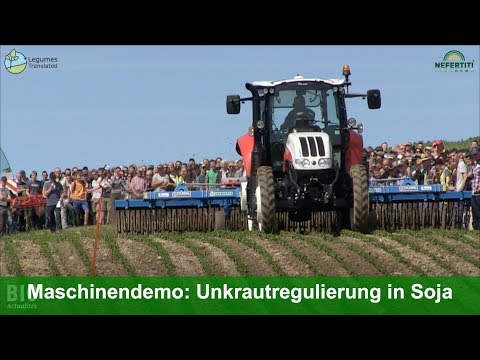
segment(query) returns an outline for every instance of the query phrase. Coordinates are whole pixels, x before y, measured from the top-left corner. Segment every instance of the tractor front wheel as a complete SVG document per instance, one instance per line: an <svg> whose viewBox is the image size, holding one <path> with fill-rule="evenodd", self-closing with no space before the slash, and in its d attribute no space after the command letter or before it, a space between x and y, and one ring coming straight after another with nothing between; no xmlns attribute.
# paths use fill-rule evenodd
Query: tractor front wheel
<svg viewBox="0 0 480 360"><path fill-rule="evenodd" d="M360 164L352 166L350 171L353 187L353 206L351 210L350 223L352 230L359 231L366 234L369 230L369 203L368 180L368 174L365 166Z"/></svg>
<svg viewBox="0 0 480 360"><path fill-rule="evenodd" d="M256 197L257 209L256 213L259 230L268 233L276 233L278 228L277 224L275 201L274 182L272 168L269 166L262 166L257 169L257 178Z"/></svg>

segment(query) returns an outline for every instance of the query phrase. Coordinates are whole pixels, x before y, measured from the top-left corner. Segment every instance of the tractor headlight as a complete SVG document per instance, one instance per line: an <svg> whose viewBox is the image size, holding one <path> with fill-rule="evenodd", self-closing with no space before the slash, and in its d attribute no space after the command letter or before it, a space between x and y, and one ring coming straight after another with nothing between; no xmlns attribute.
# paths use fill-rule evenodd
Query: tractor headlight
<svg viewBox="0 0 480 360"><path fill-rule="evenodd" d="M262 120L258 120L256 124L257 126L257 128L262 129L265 127L265 122Z"/></svg>
<svg viewBox="0 0 480 360"><path fill-rule="evenodd" d="M295 162L295 164L305 167L310 165L310 160L308 159L296 159Z"/></svg>
<svg viewBox="0 0 480 360"><path fill-rule="evenodd" d="M318 164L319 166L324 167L331 167L332 162L330 158L321 158L320 160L319 158Z"/></svg>

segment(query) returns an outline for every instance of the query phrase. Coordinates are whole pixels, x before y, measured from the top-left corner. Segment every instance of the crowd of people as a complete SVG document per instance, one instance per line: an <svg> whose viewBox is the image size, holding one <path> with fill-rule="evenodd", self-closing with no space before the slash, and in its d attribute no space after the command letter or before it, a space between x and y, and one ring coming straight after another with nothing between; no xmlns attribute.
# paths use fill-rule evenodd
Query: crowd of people
<svg viewBox="0 0 480 360"><path fill-rule="evenodd" d="M419 185L434 184L441 184L446 186L448 190L464 191L472 189L472 183L475 178L474 169L480 150L477 140L473 140L468 149L451 149L446 152L443 140L434 140L431 146L425 146L421 141L414 144L410 142L389 147L386 141L376 148L368 147L364 149L364 157L368 163L369 167L370 185L400 185L405 177L409 177Z"/></svg>
<svg viewBox="0 0 480 360"><path fill-rule="evenodd" d="M179 183L186 183L191 189L206 189L221 183L227 179L240 179L246 176L243 160L226 161L219 157L211 160L206 158L198 165L193 157L187 162L177 161L156 165L136 165L111 167L107 165L99 168L90 169L86 166L62 169L58 167L51 172L43 171L40 178L37 171L32 171L28 179L24 170L17 173L14 180L9 181L4 175L0 180L0 234L44 228L54 231L74 226L95 224L97 217L102 224L111 223L111 215L114 210L114 200L125 199L142 199L145 191L172 191ZM34 208L16 209L13 200L20 196L43 195L47 200L43 211Z"/></svg>
<svg viewBox="0 0 480 360"><path fill-rule="evenodd" d="M35 170L27 177L25 171L18 172L9 187L7 177L2 177L0 183L0 234L44 228L54 231L74 226L95 224L97 217L102 224L110 223L115 199L142 199L145 191L171 191L180 183L187 183L191 188L206 189L231 178L246 178L245 168L242 160L226 161L219 157L211 160L206 158L199 164L192 158L187 162L177 161L155 165L105 166L93 169L75 167L63 169L56 167L53 172L42 171L40 178ZM452 149L446 152L443 140L435 140L430 147L420 141L414 144L410 142L389 147L386 142L375 148L366 146L363 155L369 166L370 185L400 185L405 177L411 177L418 185L433 184L443 184L450 190L472 190L475 196L472 205L472 211L480 215L480 148L477 140L473 140L469 149ZM34 208L16 210L10 200L17 196L43 195L47 200L44 212ZM480 229L480 223L476 223L473 228Z"/></svg>

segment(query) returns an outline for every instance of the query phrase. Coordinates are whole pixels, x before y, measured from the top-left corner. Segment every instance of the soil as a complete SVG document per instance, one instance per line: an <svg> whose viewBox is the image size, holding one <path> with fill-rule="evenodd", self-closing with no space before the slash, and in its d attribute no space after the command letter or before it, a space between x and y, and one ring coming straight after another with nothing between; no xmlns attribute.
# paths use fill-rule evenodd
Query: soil
<svg viewBox="0 0 480 360"><path fill-rule="evenodd" d="M66 241L60 242L53 242L49 244L50 250L59 270L62 275L75 276L88 276L91 269L87 269L83 263L74 247L71 243Z"/></svg>
<svg viewBox="0 0 480 360"><path fill-rule="evenodd" d="M222 250L215 246L211 244L201 241L197 239L192 239L188 241L190 241L196 246L197 246L205 257L212 268L215 276L235 276L239 274L233 261Z"/></svg>
<svg viewBox="0 0 480 360"><path fill-rule="evenodd" d="M257 276L272 276L277 275L273 269L268 265L263 257L259 254L247 246L237 241L230 239L226 238L220 240L229 246L243 260L247 267L250 271L250 275Z"/></svg>
<svg viewBox="0 0 480 360"><path fill-rule="evenodd" d="M5 244L2 242L0 242L0 276L5 276L9 275L9 272L7 266L7 262L8 260L5 252Z"/></svg>
<svg viewBox="0 0 480 360"><path fill-rule="evenodd" d="M349 249L343 244L335 241L324 241L324 244L330 248L338 254L345 262L349 264L351 269L353 269L354 273L363 276L377 276L382 275L374 266L357 253Z"/></svg>
<svg viewBox="0 0 480 360"><path fill-rule="evenodd" d="M306 264L300 259L293 255L292 252L282 245L273 241L264 239L263 238L255 237L254 239L257 243L260 246L266 250L286 273L287 275L292 276L313 276L312 270L308 268Z"/></svg>
<svg viewBox="0 0 480 360"><path fill-rule="evenodd" d="M288 240L298 251L305 255L312 265L314 266L314 270L317 275L324 276L348 276L348 271L344 268L333 258L324 252L317 249L312 245L307 242L292 238L289 237Z"/></svg>
<svg viewBox="0 0 480 360"><path fill-rule="evenodd" d="M418 267L428 276L463 275L480 276L480 248L455 239L455 233L443 235L437 239L453 249L453 251L413 235L399 232L394 235L375 233L367 236L393 248L413 265L403 264L395 253L391 253L376 245L356 237L343 235L332 239L326 239L318 234L310 234L309 238L336 252L348 265L355 275L377 276L381 275L404 276L419 275L413 267ZM278 265L288 276L348 276L349 272L335 259L302 237L294 237L285 232L280 234L301 256L296 256L294 251L280 242L253 234L244 233L246 237L254 241L269 254ZM167 276L165 261L155 248L138 239L118 237L116 240L122 256L134 271L136 275L151 276ZM54 275L48 260L43 254L39 245L27 236L17 235L10 237L24 275L37 276ZM202 276L207 275L200 260L186 244L162 237L152 239L167 251L174 265L174 274L182 276ZM89 276L90 270L84 263L67 236L53 240L46 239L54 261L61 275L70 276ZM222 249L199 238L188 238L186 241L198 250L198 256L207 263L211 273L216 276L236 276L240 275L235 263ZM221 242L240 258L246 266L246 274L254 276L273 276L278 275L262 254L240 242L229 238L225 239L217 237L217 241ZM129 276L119 256L110 247L106 241L100 240L97 255L96 274L106 276ZM0 276L17 275L4 241L0 237ZM93 249L94 239L82 236L80 242L91 260ZM349 248L349 244L362 248L373 260L368 261L361 253ZM476 234L466 232L464 236L476 242ZM399 235L407 240L407 244L402 244L394 238ZM417 250L412 244L419 245Z"/></svg>
<svg viewBox="0 0 480 360"><path fill-rule="evenodd" d="M40 246L32 241L18 240L14 240L14 244L19 261L22 268L25 276L47 276L54 275L49 265L47 260L41 252Z"/></svg>
<svg viewBox="0 0 480 360"><path fill-rule="evenodd" d="M416 275L414 271L395 259L393 255L387 252L380 248L374 246L369 243L356 238L346 236L340 239L346 243L350 243L363 248L367 252L374 258L376 259L381 266L385 269L387 273L386 275L401 276L412 276Z"/></svg>
<svg viewBox="0 0 480 360"><path fill-rule="evenodd" d="M159 276L166 275L167 273L164 263L160 255L156 251L155 249L148 245L141 242L128 239L118 239L118 244L121 252L130 264L135 269L135 273L140 276Z"/></svg>
<svg viewBox="0 0 480 360"><path fill-rule="evenodd" d="M427 255L417 252L412 249L408 246L403 245L394 240L386 237L380 236L375 236L376 239L385 244L391 246L397 250L400 254L400 255L409 260L412 264L417 266L421 268L427 275L436 276L440 276L453 275L450 271L446 270Z"/></svg>
<svg viewBox="0 0 480 360"><path fill-rule="evenodd" d="M480 274L480 269L475 266L469 262L465 261L463 258L452 253L440 246L427 241L419 243L421 247L433 253L441 259L451 267L457 274L461 274L475 276ZM414 241L418 239L408 236L407 237Z"/></svg>
<svg viewBox="0 0 480 360"><path fill-rule="evenodd" d="M172 259L175 269L176 275L183 276L200 276L204 275L202 267L198 259L190 249L183 245L173 241L166 240L160 239L156 239L166 250L170 255Z"/></svg>
<svg viewBox="0 0 480 360"><path fill-rule="evenodd" d="M104 241L99 241L97 252L95 274L99 276L125 276L129 274L126 271L119 260L115 259L108 246ZM80 242L84 248L87 254L93 254L94 239L83 238Z"/></svg>

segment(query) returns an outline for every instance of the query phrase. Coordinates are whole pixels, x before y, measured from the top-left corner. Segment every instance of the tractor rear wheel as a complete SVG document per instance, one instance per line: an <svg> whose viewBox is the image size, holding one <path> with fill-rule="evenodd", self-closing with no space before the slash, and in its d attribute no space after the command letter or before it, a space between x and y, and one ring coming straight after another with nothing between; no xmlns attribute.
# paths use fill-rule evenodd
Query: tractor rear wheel
<svg viewBox="0 0 480 360"><path fill-rule="evenodd" d="M262 166L257 169L257 185L256 189L257 215L257 219L259 230L268 233L276 233L278 228L277 224L275 201L274 182L272 168L269 166Z"/></svg>
<svg viewBox="0 0 480 360"><path fill-rule="evenodd" d="M350 225L352 229L366 234L369 230L369 203L368 180L368 175L365 165L357 164L351 167L350 171L353 187L353 207L351 210Z"/></svg>

